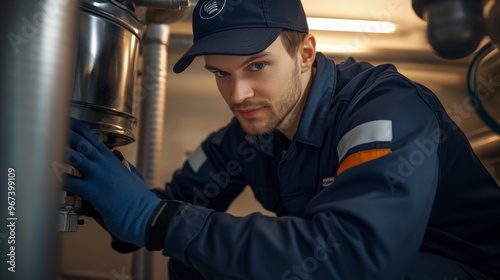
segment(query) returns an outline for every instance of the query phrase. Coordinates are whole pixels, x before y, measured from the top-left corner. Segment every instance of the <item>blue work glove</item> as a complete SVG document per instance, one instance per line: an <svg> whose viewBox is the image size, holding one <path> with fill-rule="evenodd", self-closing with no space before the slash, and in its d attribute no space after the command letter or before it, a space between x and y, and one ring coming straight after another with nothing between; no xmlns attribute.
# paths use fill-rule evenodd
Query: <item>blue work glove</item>
<svg viewBox="0 0 500 280"><path fill-rule="evenodd" d="M82 202L81 208L75 211L79 216L85 216L93 218L104 230L110 234L111 238L111 247L115 250L120 253L130 253L135 251L139 249L139 247L133 244L123 241L119 239L115 236L108 230L106 225L105 225L102 217L88 201L84 200Z"/></svg>
<svg viewBox="0 0 500 280"><path fill-rule="evenodd" d="M148 190L141 178L131 172L99 138L96 134L78 120L71 118L70 145L67 149L67 163L74 167L82 174L82 178L67 176L66 190L70 193L74 194L91 203L101 216L107 228L116 237L121 240L141 247L145 246L145 236L152 215L162 203L158 197Z"/></svg>
<svg viewBox="0 0 500 280"><path fill-rule="evenodd" d="M80 208L75 211L79 216L85 216L93 218L104 230L110 234L111 238L111 247L116 251L120 253L130 253L135 251L139 249L139 247L133 244L126 242L122 241L112 234L106 226L101 215L95 209L88 201L82 199L82 204ZM113 150L113 154L128 168L129 168L132 173L140 178L144 183L144 179L141 173L131 164L130 164L118 150Z"/></svg>

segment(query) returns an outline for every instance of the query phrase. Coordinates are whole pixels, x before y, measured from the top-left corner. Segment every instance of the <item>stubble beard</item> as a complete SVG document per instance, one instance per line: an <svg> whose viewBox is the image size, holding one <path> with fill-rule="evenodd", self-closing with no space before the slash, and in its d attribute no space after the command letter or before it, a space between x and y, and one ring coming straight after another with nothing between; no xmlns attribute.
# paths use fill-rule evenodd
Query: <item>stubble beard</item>
<svg viewBox="0 0 500 280"><path fill-rule="evenodd" d="M302 88L302 84L299 67L297 62L296 62L292 73L293 77L290 82L288 86L287 93L283 98L279 99L276 105L273 110L273 114L269 120L265 124L261 126L255 126L251 124L246 124L244 120L240 122L242 128L245 133L252 136L256 136L268 134L276 129L290 118L290 114L299 102L301 94Z"/></svg>

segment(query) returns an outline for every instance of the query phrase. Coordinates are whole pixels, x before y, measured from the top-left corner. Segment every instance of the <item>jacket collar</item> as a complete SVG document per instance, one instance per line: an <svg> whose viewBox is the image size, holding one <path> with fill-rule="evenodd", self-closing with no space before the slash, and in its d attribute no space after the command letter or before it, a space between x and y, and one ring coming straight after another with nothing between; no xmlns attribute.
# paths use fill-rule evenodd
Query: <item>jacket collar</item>
<svg viewBox="0 0 500 280"><path fill-rule="evenodd" d="M325 125L333 98L336 84L336 67L332 60L321 53L317 53L317 57L315 62L317 70L300 120L298 128L293 140L318 147L322 147L325 130Z"/></svg>

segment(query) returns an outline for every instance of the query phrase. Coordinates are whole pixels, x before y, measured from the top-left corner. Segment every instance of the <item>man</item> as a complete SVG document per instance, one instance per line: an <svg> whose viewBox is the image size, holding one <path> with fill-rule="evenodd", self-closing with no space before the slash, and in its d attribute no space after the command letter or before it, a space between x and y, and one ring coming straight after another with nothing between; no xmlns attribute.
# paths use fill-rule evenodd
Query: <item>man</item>
<svg viewBox="0 0 500 280"><path fill-rule="evenodd" d="M165 190L148 191L137 172L131 172L81 123L73 121L69 157L82 174L82 178L68 177L67 189L91 203L103 218L105 226L119 240L152 250L163 250L163 254L171 257L170 274L171 279L488 279L500 278L500 189L474 154L465 136L450 119L436 97L428 89L405 78L391 65L373 66L350 58L338 65L315 50L315 38L309 34L304 12L299 0L208 1L199 1L193 15L194 45L173 68L176 73L182 72L196 56L203 56L207 69L213 73L219 90L236 117L227 126L207 138L166 186ZM239 218L223 212L246 185L251 186L258 201L267 209L276 213L277 217L268 217L257 213Z"/></svg>

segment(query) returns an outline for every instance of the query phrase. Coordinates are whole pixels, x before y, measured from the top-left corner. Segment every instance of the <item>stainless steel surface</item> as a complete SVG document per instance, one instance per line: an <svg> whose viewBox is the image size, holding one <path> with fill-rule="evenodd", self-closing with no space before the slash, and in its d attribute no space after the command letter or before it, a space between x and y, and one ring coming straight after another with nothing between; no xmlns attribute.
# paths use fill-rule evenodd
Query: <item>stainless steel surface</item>
<svg viewBox="0 0 500 280"><path fill-rule="evenodd" d="M80 220L78 214L72 209L69 210L65 209L60 209L58 215L59 215L58 220L57 230L60 232L75 232L78 230L79 220Z"/></svg>
<svg viewBox="0 0 500 280"><path fill-rule="evenodd" d="M180 10L189 6L191 1L187 0L135 0L134 2L136 6L144 6L148 7L164 9L173 10Z"/></svg>
<svg viewBox="0 0 500 280"><path fill-rule="evenodd" d="M172 23L177 21L181 21L187 19L191 14L191 9L188 7L178 10L158 9L152 8L148 8L145 13L145 20L147 23L166 24Z"/></svg>
<svg viewBox="0 0 500 280"><path fill-rule="evenodd" d="M79 215L75 212L81 208L82 201L80 197L69 195L63 190L60 195L59 208L59 218L57 228L58 232L76 232L80 223Z"/></svg>
<svg viewBox="0 0 500 280"><path fill-rule="evenodd" d="M143 248L133 253L132 262L132 274L135 280L152 280L153 278L152 274L153 270L153 257L152 253Z"/></svg>
<svg viewBox="0 0 500 280"><path fill-rule="evenodd" d="M56 229L59 191L64 187L52 167L54 162L64 162L65 148L67 144L68 104L73 85L77 40L76 36L77 1L49 0L15 0L2 7L2 16L0 22L0 34L4 35L0 45L0 78L0 103L1 129L0 147L2 180L7 183L7 168L15 169L15 195L7 193L7 187L1 189L0 218L2 224L0 231L1 264L0 279L19 280L31 279L50 280L57 279L57 256L59 241ZM15 204L10 215L7 210L7 196L15 198ZM14 223L12 228L6 228L7 218L11 218L8 224Z"/></svg>
<svg viewBox="0 0 500 280"><path fill-rule="evenodd" d="M500 50L497 46L493 45L494 48L490 49L490 51L479 64L476 75L474 78L475 80L477 93L483 106L490 116L495 119L500 119L500 114L498 104L500 104Z"/></svg>
<svg viewBox="0 0 500 280"><path fill-rule="evenodd" d="M57 228L58 232L76 232L78 229L78 225L84 221L80 220L78 215L76 211L81 208L82 202L82 198L69 194L65 191L61 191L59 199L59 216ZM67 164L58 164L58 168L61 173L65 173L71 176L82 177L81 173L75 168Z"/></svg>
<svg viewBox="0 0 500 280"><path fill-rule="evenodd" d="M143 22L124 6L119 5L113 1L86 1L81 2L79 17L79 46L75 82L71 105L71 116L82 120L94 130L108 146L113 147L125 145L135 141L134 130L136 125L135 108L134 100L137 93L134 87L137 74L137 62L140 45L140 36L143 29Z"/></svg>
<svg viewBox="0 0 500 280"><path fill-rule="evenodd" d="M496 133L485 127L477 130L472 133L468 136L471 145L478 157L484 162L488 164L498 165L500 162L500 136Z"/></svg>
<svg viewBox="0 0 500 280"><path fill-rule="evenodd" d="M147 186L152 187L161 187L162 183L159 179L159 173L161 162L161 150L163 143L163 135L165 108L166 104L168 63L167 58L167 47L169 36L169 25L149 24L143 38L143 72L142 81L143 99L141 105L140 130L138 145L138 162L137 166L143 175Z"/></svg>
<svg viewBox="0 0 500 280"><path fill-rule="evenodd" d="M168 42L170 29L168 25L162 24L149 24L143 38L143 66L142 87L144 99L142 101L140 123L140 135L138 143L138 161L137 168L143 175L147 186L152 187L160 187L162 183L160 180L161 161L163 140L165 108L166 104L167 84L167 64ZM141 280L151 279L152 264L151 259L151 253L144 250L140 250L134 254L133 261L133 272L136 279Z"/></svg>
<svg viewBox="0 0 500 280"><path fill-rule="evenodd" d="M168 8L160 8L153 6L136 6L135 10L137 15L141 18L148 24L168 24L176 22L187 22L191 20L191 15L197 0L189 0L184 4L177 7L176 5L174 9Z"/></svg>
<svg viewBox="0 0 500 280"><path fill-rule="evenodd" d="M498 109L498 105L500 102L500 83L498 82L500 79L500 51L498 48L493 50L479 63L475 78L474 77L478 99L484 109L490 116L493 120L497 120L497 123L500 123L500 113ZM500 135L491 130L489 127L486 127L475 130L467 135L476 153L480 159L487 163L496 165L500 164Z"/></svg>
<svg viewBox="0 0 500 280"><path fill-rule="evenodd" d="M125 5L116 0L80 0L80 9L96 15L100 17L109 19L111 21L130 30L133 34L138 35L144 28L143 24L138 18L130 6L131 5Z"/></svg>

